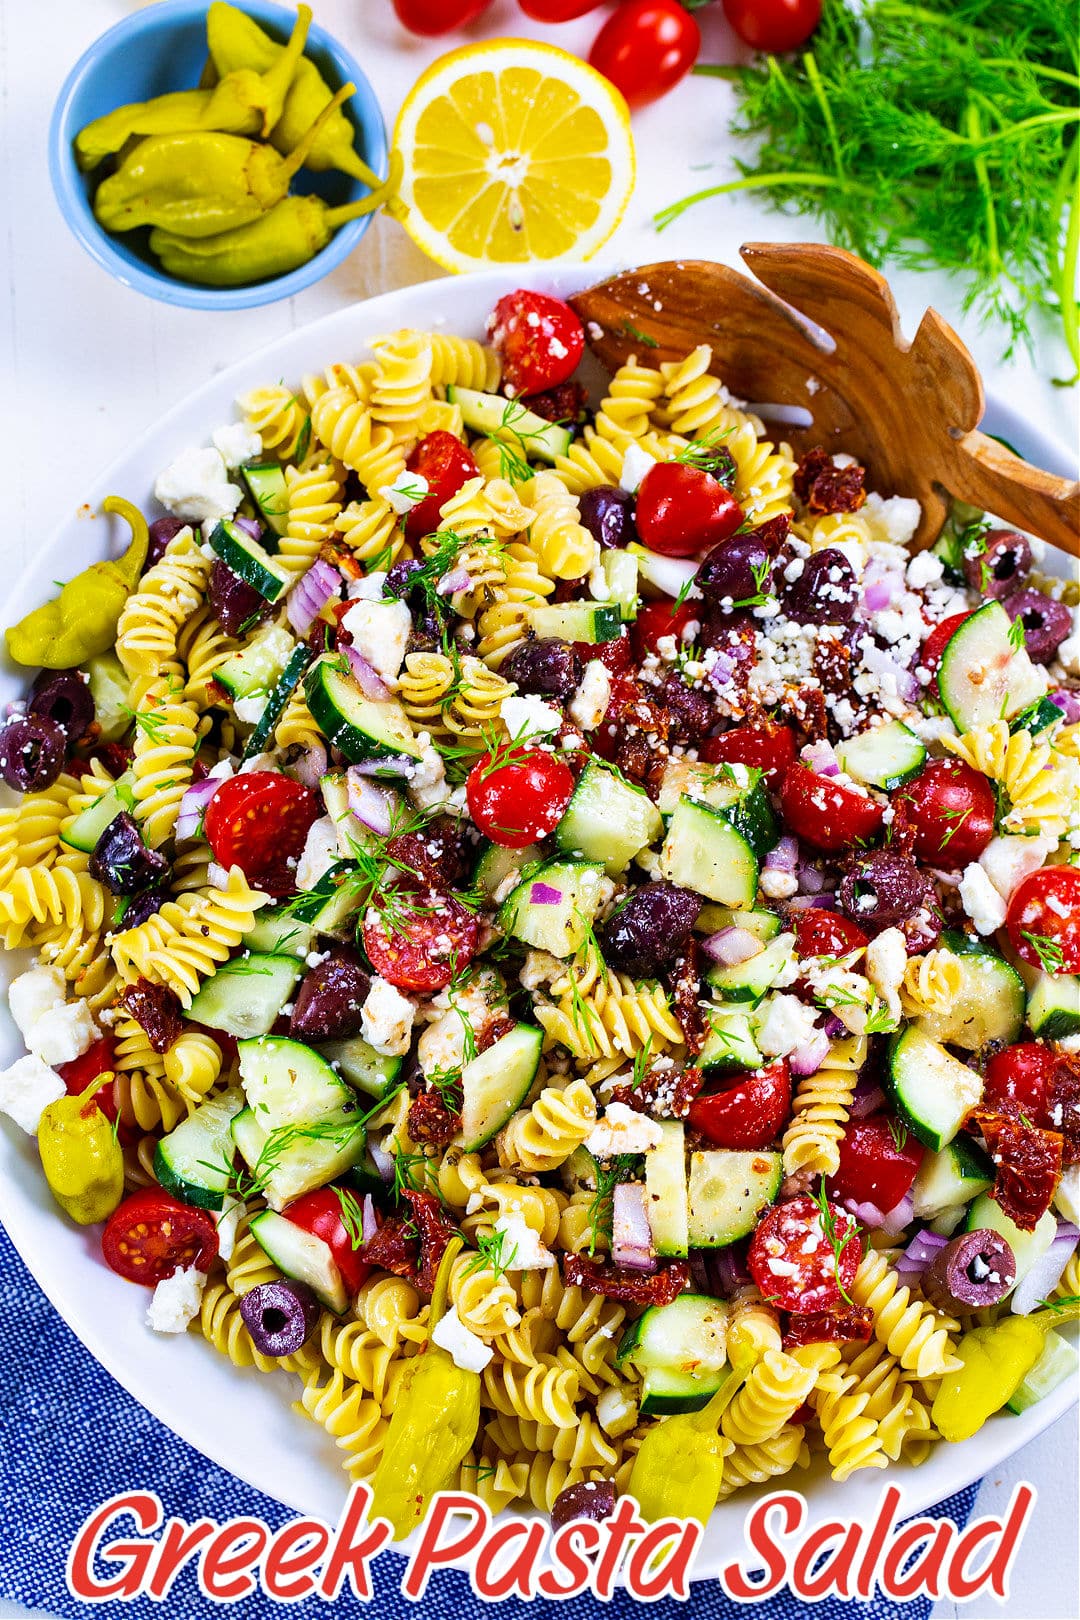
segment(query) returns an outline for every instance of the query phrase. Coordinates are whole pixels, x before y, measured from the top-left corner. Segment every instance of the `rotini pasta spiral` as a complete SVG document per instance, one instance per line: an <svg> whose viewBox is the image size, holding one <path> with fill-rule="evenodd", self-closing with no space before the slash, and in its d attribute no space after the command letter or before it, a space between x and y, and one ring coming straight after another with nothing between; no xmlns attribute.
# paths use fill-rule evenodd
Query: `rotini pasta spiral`
<svg viewBox="0 0 1080 1620"><path fill-rule="evenodd" d="M839 1149L858 1075L852 1070L823 1069L799 1079L793 1102L793 1117L783 1136L784 1169L788 1175L807 1171L816 1176L834 1174L839 1164Z"/></svg>
<svg viewBox="0 0 1080 1620"><path fill-rule="evenodd" d="M283 384L276 384L253 390L240 397L237 402L249 427L259 434L264 450L274 454L284 461L291 460L295 456L302 437L308 428L309 418L305 402Z"/></svg>
<svg viewBox="0 0 1080 1620"><path fill-rule="evenodd" d="M769 1349L750 1368L745 1382L724 1413L721 1422L722 1433L733 1443L745 1446L759 1445L773 1438L790 1420L807 1399L816 1382L817 1370L812 1366L805 1366L785 1352Z"/></svg>
<svg viewBox="0 0 1080 1620"><path fill-rule="evenodd" d="M921 1018L948 1017L960 992L963 980L961 964L953 952L946 948L940 948L909 958L900 990L902 1009L907 1016Z"/></svg>
<svg viewBox="0 0 1080 1620"><path fill-rule="evenodd" d="M169 1082L185 1101L195 1106L212 1090L221 1075L223 1059L220 1047L210 1036L195 1030L184 1030L164 1055L164 1073Z"/></svg>
<svg viewBox="0 0 1080 1620"><path fill-rule="evenodd" d="M939 1377L957 1365L950 1336L958 1324L941 1314L926 1302L914 1299L882 1252L868 1252L861 1261L850 1290L854 1303L870 1310L873 1314L875 1338L897 1357L901 1366L922 1379Z"/></svg>
<svg viewBox="0 0 1080 1620"><path fill-rule="evenodd" d="M135 709L136 729L133 766L133 813L150 847L158 848L172 837L181 801L190 785L198 737L199 714L196 706L175 696L170 681L156 680L147 687Z"/></svg>
<svg viewBox="0 0 1080 1620"><path fill-rule="evenodd" d="M168 545L159 562L146 572L138 589L128 599L120 616L117 629L116 652L122 666L130 676L158 676L176 656L179 630L200 606L208 582L211 564L201 552L189 527L180 531Z"/></svg>
<svg viewBox="0 0 1080 1620"><path fill-rule="evenodd" d="M431 339L425 334L403 330L389 338L375 341L372 346L379 368L371 390L370 409L373 423L390 430L395 444L411 443L416 440L418 420L424 407L431 398L433 354Z"/></svg>
<svg viewBox="0 0 1080 1620"><path fill-rule="evenodd" d="M501 1163L528 1172L546 1172L556 1169L583 1142L595 1126L597 1115L595 1100L589 1087L584 1080L574 1080L565 1090L554 1087L545 1088L530 1109L515 1114L498 1138L498 1145Z"/></svg>
<svg viewBox="0 0 1080 1620"><path fill-rule="evenodd" d="M551 1005L537 1004L536 1016L551 1041L559 1043L581 1062L620 1057L631 1059L648 1045L653 1054L681 1045L684 1036L661 986L654 982L636 983L628 977L594 965L582 973L576 963L569 972L577 981L572 986L570 976L553 984Z"/></svg>
<svg viewBox="0 0 1080 1620"><path fill-rule="evenodd" d="M305 1377L304 1388L296 1407L321 1425L346 1454L345 1466L351 1478L365 1478L373 1472L381 1455L388 1424L378 1401L363 1392L359 1385L350 1384L339 1370L333 1369L324 1383L320 1383L320 1372Z"/></svg>
<svg viewBox="0 0 1080 1620"><path fill-rule="evenodd" d="M506 1276L480 1255L465 1251L453 1262L450 1285L450 1297L460 1319L467 1328L485 1341L489 1341L517 1326L520 1320L515 1291ZM512 1264L512 1255L506 1262Z"/></svg>
<svg viewBox="0 0 1080 1620"><path fill-rule="evenodd" d="M314 435L336 460L356 472L359 463L372 447L372 423L366 401L358 397L350 386L330 386L313 401L311 409L311 421Z"/></svg>
<svg viewBox="0 0 1080 1620"><path fill-rule="evenodd" d="M509 653L525 639L528 630L530 608L541 605L555 589L554 581L541 572L531 547L513 541L503 551L504 575L502 582L491 588L491 603L479 612L476 622L479 635L477 651L489 668L498 669Z"/></svg>
<svg viewBox="0 0 1080 1620"><path fill-rule="evenodd" d="M737 1291L733 1298L728 1320L727 1343L727 1355L732 1367L739 1372L747 1370L769 1350L781 1350L782 1336L778 1314L774 1308L763 1300L756 1286L750 1285Z"/></svg>
<svg viewBox="0 0 1080 1620"><path fill-rule="evenodd" d="M482 1372L482 1402L495 1411L563 1428L573 1428L578 1422L574 1404L579 1386L578 1374L571 1368L542 1364L526 1368L511 1364L501 1364L493 1360Z"/></svg>
<svg viewBox="0 0 1080 1620"><path fill-rule="evenodd" d="M373 568L377 566L388 568L401 557L411 555L398 516L385 500L377 498L351 502L337 517L334 535L351 550L358 559Z"/></svg>
<svg viewBox="0 0 1080 1620"><path fill-rule="evenodd" d="M323 461L300 469L290 466L285 471L288 505L287 527L279 542L277 557L283 567L294 573L304 571L315 561L322 545L334 532L341 509L341 488L332 466Z"/></svg>
<svg viewBox="0 0 1080 1620"><path fill-rule="evenodd" d="M253 923L256 911L266 903L267 896L251 889L238 866L230 870L224 887L190 891L167 903L144 924L113 936L111 950L116 967L127 983L140 977L169 985L177 994L184 1006L189 1006L202 979L228 958Z"/></svg>
<svg viewBox="0 0 1080 1620"><path fill-rule="evenodd" d="M555 579L578 579L589 573L599 554L599 548L591 533L581 525L577 498L568 491L564 483L552 473L541 472L534 475L529 484L523 486L523 496L536 514L530 530L530 542L542 571Z"/></svg>
<svg viewBox="0 0 1080 1620"><path fill-rule="evenodd" d="M206 605L198 609L180 630L177 641L177 653L186 670L186 681L182 696L200 711L212 706L214 700L210 684L217 669L239 650L240 643L226 632Z"/></svg>
<svg viewBox="0 0 1080 1620"><path fill-rule="evenodd" d="M419 1343L426 1337L427 1307L421 1305L418 1293L405 1279L389 1276L379 1276L368 1281L361 1287L355 1302L356 1317L384 1344L394 1351L403 1343Z"/></svg>
<svg viewBox="0 0 1080 1620"><path fill-rule="evenodd" d="M959 736L946 736L941 740L949 751L1001 786L1008 800L1008 808L1000 818L1003 831L1019 835L1040 834L1061 838L1067 828L1069 807L1077 784L1048 744L1037 741L1025 727L1011 734L1007 720L995 721Z"/></svg>
<svg viewBox="0 0 1080 1620"><path fill-rule="evenodd" d="M325 740L310 711L302 687L298 687L291 695L274 732L275 746L283 751L298 747L306 751L325 747Z"/></svg>
<svg viewBox="0 0 1080 1620"><path fill-rule="evenodd" d="M768 1440L754 1445L735 1445L725 1459L719 1499L724 1500L737 1491L751 1485L757 1485L786 1474L797 1466L803 1468L809 1465L809 1452L805 1440L805 1430L801 1425L787 1424Z"/></svg>

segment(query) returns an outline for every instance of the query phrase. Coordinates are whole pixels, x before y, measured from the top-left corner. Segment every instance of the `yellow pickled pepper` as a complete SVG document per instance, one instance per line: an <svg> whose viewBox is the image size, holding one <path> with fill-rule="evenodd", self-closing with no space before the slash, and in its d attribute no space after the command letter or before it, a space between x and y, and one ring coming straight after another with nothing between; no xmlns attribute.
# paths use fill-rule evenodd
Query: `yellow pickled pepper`
<svg viewBox="0 0 1080 1620"><path fill-rule="evenodd" d="M91 1225L106 1220L121 1202L124 1191L124 1162L114 1126L97 1102L94 1094L115 1077L107 1071L85 1093L62 1096L44 1109L39 1122L37 1137L42 1166L48 1186L60 1208L80 1225Z"/></svg>

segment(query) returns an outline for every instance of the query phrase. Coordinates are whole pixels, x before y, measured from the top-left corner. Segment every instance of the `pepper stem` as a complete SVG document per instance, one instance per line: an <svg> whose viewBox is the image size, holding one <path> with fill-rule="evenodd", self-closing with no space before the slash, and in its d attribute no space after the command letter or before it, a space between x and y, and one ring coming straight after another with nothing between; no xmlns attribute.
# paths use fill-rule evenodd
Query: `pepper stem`
<svg viewBox="0 0 1080 1620"><path fill-rule="evenodd" d="M320 133L328 121L344 102L355 93L356 86L351 81L336 92L284 161L283 173L291 177L302 167Z"/></svg>
<svg viewBox="0 0 1080 1620"><path fill-rule="evenodd" d="M451 1271L455 1259L464 1246L464 1240L458 1233L449 1239L441 1258L434 1284L428 1318L429 1334L445 1314L448 1302Z"/></svg>
<svg viewBox="0 0 1080 1620"><path fill-rule="evenodd" d="M1055 1302L1050 1302L1046 1307L1030 1316L1028 1320L1033 1321L1045 1332L1060 1324L1080 1319L1080 1299L1070 1296Z"/></svg>
<svg viewBox="0 0 1080 1620"><path fill-rule="evenodd" d="M311 8L304 3L298 6L296 22L288 41L273 64L262 76L267 102L261 134L266 138L280 115L281 106L290 87L305 46L308 32L313 16ZM276 108L276 116L270 117L270 108Z"/></svg>
<svg viewBox="0 0 1080 1620"><path fill-rule="evenodd" d="M745 1374L733 1371L706 1405L690 1417L691 1426L703 1431L716 1431L723 1414L745 1381Z"/></svg>
<svg viewBox="0 0 1080 1620"><path fill-rule="evenodd" d="M404 168L402 155L395 150L390 153L387 177L373 188L367 196L353 203L328 210L324 218L326 226L332 231L351 220L377 210L386 204L399 188Z"/></svg>
<svg viewBox="0 0 1080 1620"><path fill-rule="evenodd" d="M148 525L144 516L134 505L121 497L109 496L102 501L102 510L107 513L114 513L122 518L131 528L131 538L125 551L113 565L125 583L133 588L140 576L148 555L149 543Z"/></svg>

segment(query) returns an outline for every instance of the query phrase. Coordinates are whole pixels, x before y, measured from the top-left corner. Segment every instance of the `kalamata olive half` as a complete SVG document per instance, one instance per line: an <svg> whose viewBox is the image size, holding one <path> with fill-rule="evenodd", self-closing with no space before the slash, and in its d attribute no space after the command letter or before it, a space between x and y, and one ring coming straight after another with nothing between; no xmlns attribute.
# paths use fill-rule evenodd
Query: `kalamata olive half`
<svg viewBox="0 0 1080 1620"><path fill-rule="evenodd" d="M86 734L94 720L95 706L87 681L76 671L42 671L35 681L28 705L28 712L34 715L44 716L60 725L66 733L69 745L73 745Z"/></svg>
<svg viewBox="0 0 1080 1620"><path fill-rule="evenodd" d="M732 612L770 591L774 560L768 545L752 534L734 536L716 546L704 557L695 577L696 584L709 605L723 612Z"/></svg>
<svg viewBox="0 0 1080 1620"><path fill-rule="evenodd" d="M159 911L170 897L169 889L163 886L141 891L132 898L124 910L122 919L116 924L117 930L133 928L139 926Z"/></svg>
<svg viewBox="0 0 1080 1620"><path fill-rule="evenodd" d="M803 567L794 580L788 581L784 594L784 608L789 617L800 623L829 624L847 624L853 619L858 601L858 590L854 570L846 555L834 548L826 548L805 559Z"/></svg>
<svg viewBox="0 0 1080 1620"><path fill-rule="evenodd" d="M524 642L513 651L502 667L501 673L524 693L552 697L561 702L571 699L582 677L581 660L571 645L554 638L541 638Z"/></svg>
<svg viewBox="0 0 1080 1620"><path fill-rule="evenodd" d="M315 1329L320 1315L320 1306L313 1292L306 1284L287 1278L258 1285L241 1297L240 1312L257 1352L274 1357L285 1357L299 1351Z"/></svg>
<svg viewBox="0 0 1080 1620"><path fill-rule="evenodd" d="M931 1302L947 1312L959 1310L965 1313L996 1304L1009 1292L1016 1280L1016 1262L1012 1248L1004 1237L989 1229L978 1229L956 1236L942 1248L924 1275L922 1282L923 1292Z"/></svg>
<svg viewBox="0 0 1080 1620"><path fill-rule="evenodd" d="M65 730L58 722L42 714L14 718L0 729L0 774L10 787L24 793L40 791L52 785L60 775L66 758L68 739Z"/></svg>
<svg viewBox="0 0 1080 1620"><path fill-rule="evenodd" d="M580 520L602 549L623 548L638 539L634 516L634 497L617 486L599 485L584 492L579 499Z"/></svg>
<svg viewBox="0 0 1080 1620"><path fill-rule="evenodd" d="M406 599L414 588L412 577L422 569L423 565L418 559L405 558L394 563L387 573L383 586L383 597L395 599Z"/></svg>
<svg viewBox="0 0 1080 1620"><path fill-rule="evenodd" d="M1008 596L1003 605L1013 623L1020 619L1024 630L1024 644L1031 661L1040 664L1049 664L1060 645L1072 632L1072 612L1065 603L1054 600L1035 588L1024 588Z"/></svg>
<svg viewBox="0 0 1080 1620"><path fill-rule="evenodd" d="M986 533L981 542L970 545L964 550L963 571L967 583L985 597L1002 599L1014 592L1030 572L1033 558L1029 541L1019 532L1006 529L994 529Z"/></svg>
<svg viewBox="0 0 1080 1620"><path fill-rule="evenodd" d="M347 1038L360 1032L362 1021L362 1008L370 987L370 978L356 953L344 946L334 946L323 961L306 972L295 999L290 1025L290 1035L306 1043Z"/></svg>
<svg viewBox="0 0 1080 1620"><path fill-rule="evenodd" d="M579 1520L601 1522L611 1517L614 1512L616 1496L614 1482L610 1480L585 1481L569 1486L559 1493L552 1505L550 1515L552 1527L557 1530L566 1524Z"/></svg>
<svg viewBox="0 0 1080 1620"><path fill-rule="evenodd" d="M635 977L656 977L674 962L684 947L700 912L702 901L699 896L666 881L655 881L638 887L612 914L602 930L601 949L605 960L611 968Z"/></svg>
<svg viewBox="0 0 1080 1620"><path fill-rule="evenodd" d="M841 881L839 892L840 908L867 933L874 934L902 924L922 907L932 903L934 896L932 880L920 870L911 858L895 850L883 849L859 857Z"/></svg>
<svg viewBox="0 0 1080 1620"><path fill-rule="evenodd" d="M216 559L212 567L209 584L209 604L212 612L228 634L235 635L244 627L257 623L272 611L271 605L251 586L241 579L220 559Z"/></svg>
<svg viewBox="0 0 1080 1620"><path fill-rule="evenodd" d="M116 894L135 894L158 885L169 871L169 862L161 852L149 849L144 842L139 828L130 812L123 811L107 826L99 838L90 857L88 870L92 876Z"/></svg>
<svg viewBox="0 0 1080 1620"><path fill-rule="evenodd" d="M152 566L159 561L170 543L183 529L190 526L184 520L174 516L165 516L154 521L149 527L149 545L147 561L147 567Z"/></svg>

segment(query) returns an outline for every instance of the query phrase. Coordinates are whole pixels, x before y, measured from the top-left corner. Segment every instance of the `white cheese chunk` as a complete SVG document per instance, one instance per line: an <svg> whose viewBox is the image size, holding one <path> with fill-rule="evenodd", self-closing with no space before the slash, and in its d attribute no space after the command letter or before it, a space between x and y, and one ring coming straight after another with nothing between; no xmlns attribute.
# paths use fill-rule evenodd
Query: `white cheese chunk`
<svg viewBox="0 0 1080 1620"><path fill-rule="evenodd" d="M884 1002L891 1020L898 1024L902 1015L899 988L905 974L908 959L905 937L900 929L892 927L884 930L867 946L865 958L866 976Z"/></svg>
<svg viewBox="0 0 1080 1620"><path fill-rule="evenodd" d="M907 566L906 577L908 585L914 590L923 589L942 580L944 569L942 561L929 548L915 556Z"/></svg>
<svg viewBox="0 0 1080 1620"><path fill-rule="evenodd" d="M155 499L171 513L192 522L215 522L234 514L242 498L242 490L228 480L225 461L218 448L187 448L158 476L154 488Z"/></svg>
<svg viewBox="0 0 1080 1620"><path fill-rule="evenodd" d="M597 1158L609 1159L623 1153L643 1153L658 1145L663 1140L663 1131L660 1123L630 1108L627 1104L612 1102L586 1140L585 1147Z"/></svg>
<svg viewBox="0 0 1080 1620"><path fill-rule="evenodd" d="M958 891L966 913L980 935L991 935L1004 924L1007 909L1005 902L982 866L972 862L965 869Z"/></svg>
<svg viewBox="0 0 1080 1620"><path fill-rule="evenodd" d="M420 757L408 772L408 793L416 808L430 810L447 803L450 796L450 789L446 780L445 765L429 734L422 732L417 739L421 750Z"/></svg>
<svg viewBox="0 0 1080 1620"><path fill-rule="evenodd" d="M760 881L761 892L768 899L778 900L791 898L798 891L798 879L795 873L775 868L764 867L761 872Z"/></svg>
<svg viewBox="0 0 1080 1620"><path fill-rule="evenodd" d="M184 1332L199 1311L206 1282L206 1273L193 1266L177 1270L157 1284L146 1314L146 1322L157 1333L171 1334Z"/></svg>
<svg viewBox="0 0 1080 1620"><path fill-rule="evenodd" d="M444 1314L431 1333L432 1341L447 1352L457 1367L478 1373L483 1371L492 1359L494 1352L488 1345L462 1323L455 1307L451 1307Z"/></svg>
<svg viewBox="0 0 1080 1620"><path fill-rule="evenodd" d="M27 1134L36 1135L42 1112L50 1104L65 1095L66 1088L62 1079L37 1056L27 1055L19 1059L4 1071L0 1071L0 1111L8 1116Z"/></svg>
<svg viewBox="0 0 1080 1620"><path fill-rule="evenodd" d="M361 1034L376 1050L385 1055L396 1056L404 1055L408 1050L417 1009L416 1003L383 978L377 976L372 979L369 991L363 1006Z"/></svg>
<svg viewBox="0 0 1080 1620"><path fill-rule="evenodd" d="M226 1197L221 1210L215 1216L218 1240L218 1253L221 1260L226 1262L231 1259L234 1253L238 1234L239 1225L245 1213L245 1206L242 1200L230 1197ZM283 1012L291 1011L291 1008L282 1008Z"/></svg>
<svg viewBox="0 0 1080 1620"><path fill-rule="evenodd" d="M523 1216L515 1211L507 1211L499 1214L494 1223L494 1230L503 1234L502 1263L506 1269L517 1271L548 1269L555 1265L555 1258L542 1241L538 1233L528 1226Z"/></svg>
<svg viewBox="0 0 1080 1620"><path fill-rule="evenodd" d="M600 725L606 714L611 699L611 680L609 672L601 660L593 659L588 662L581 681L569 705L569 714L574 723L585 731L593 729Z"/></svg>
<svg viewBox="0 0 1080 1620"><path fill-rule="evenodd" d="M340 858L337 827L332 817L325 816L318 819L310 826L296 872L296 884L298 889L305 892L312 890L323 876L333 868Z"/></svg>
<svg viewBox="0 0 1080 1620"><path fill-rule="evenodd" d="M63 972L56 967L39 965L16 977L10 984L8 995L10 1013L27 1046L31 1046L30 1038L32 1029L51 1011L65 1002L67 987Z"/></svg>
<svg viewBox="0 0 1080 1620"><path fill-rule="evenodd" d="M981 855L978 863L1002 898L1007 901L1024 878L1044 865L1047 856L1056 848L1057 839L1051 836L1030 838L1019 836L995 836Z"/></svg>
<svg viewBox="0 0 1080 1620"><path fill-rule="evenodd" d="M13 981L9 991L9 1007L29 1050L46 1064L55 1065L72 1061L86 1051L98 1036L99 1030L85 1001L66 1002L66 982L60 970L50 967L36 967Z"/></svg>
<svg viewBox="0 0 1080 1620"><path fill-rule="evenodd" d="M268 695L265 691L259 690L245 697L234 699L233 706L233 713L239 721L246 725L255 725L261 717L264 711Z"/></svg>
<svg viewBox="0 0 1080 1620"><path fill-rule="evenodd" d="M358 651L389 686L395 684L404 659L409 635L412 627L411 615L406 602L391 600L373 601L360 597L344 616L340 623Z"/></svg>
<svg viewBox="0 0 1080 1620"><path fill-rule="evenodd" d="M537 695L510 695L502 700L500 711L501 717L512 739L548 734L558 730L563 722L561 714Z"/></svg>
<svg viewBox="0 0 1080 1620"><path fill-rule="evenodd" d="M785 1056L810 1042L816 1034L816 1014L814 1009L805 1005L796 996L777 994L768 999L766 1012L757 1034L758 1047L765 1055L778 1057Z"/></svg>
<svg viewBox="0 0 1080 1620"><path fill-rule="evenodd" d="M424 500L429 492L429 484L425 477L418 473L403 469L392 483L378 487L377 493L400 516L405 515Z"/></svg>
<svg viewBox="0 0 1080 1620"><path fill-rule="evenodd" d="M656 459L635 442L631 442L624 452L620 481L620 487L628 493L635 494L647 472L654 466L658 464Z"/></svg>
<svg viewBox="0 0 1080 1620"><path fill-rule="evenodd" d="M600 1426L609 1437L615 1437L627 1433L635 1427L638 1419L638 1405L625 1388L609 1386L602 1390L596 1401L596 1418Z"/></svg>
<svg viewBox="0 0 1080 1620"><path fill-rule="evenodd" d="M262 442L259 434L244 422L233 422L221 426L214 430L211 436L213 445L220 455L227 469L232 470L238 468L245 462L262 458Z"/></svg>

